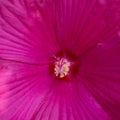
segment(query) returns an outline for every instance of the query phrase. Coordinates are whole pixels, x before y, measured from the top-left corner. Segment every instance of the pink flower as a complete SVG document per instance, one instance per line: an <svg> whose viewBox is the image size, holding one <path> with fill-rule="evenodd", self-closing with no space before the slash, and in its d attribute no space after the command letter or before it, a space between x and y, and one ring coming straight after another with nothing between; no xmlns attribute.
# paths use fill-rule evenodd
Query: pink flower
<svg viewBox="0 0 120 120"><path fill-rule="evenodd" d="M120 120L120 1L118 0L0 0L0 69L0 120Z"/></svg>

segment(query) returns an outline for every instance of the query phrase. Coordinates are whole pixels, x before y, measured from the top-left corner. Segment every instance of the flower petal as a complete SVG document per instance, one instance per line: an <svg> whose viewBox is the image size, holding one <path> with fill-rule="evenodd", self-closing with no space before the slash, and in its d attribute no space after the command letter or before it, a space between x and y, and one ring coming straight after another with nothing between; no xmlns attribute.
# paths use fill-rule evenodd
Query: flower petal
<svg viewBox="0 0 120 120"><path fill-rule="evenodd" d="M13 2L13 3L8 0L6 1L0 1L0 47L0 58L5 59L7 59L21 62L34 63L39 64L48 62L49 57L54 55L58 49L58 48L57 44L55 40L55 36L53 26L53 24L49 22L49 23L46 21L49 21L49 16L46 18L44 18L44 13L42 16L42 14L39 10L38 12L37 6L33 5L37 8L34 10L34 14L33 16L33 11L31 7L32 5L26 4L29 5L29 9L23 4L18 5L20 6L15 5L18 4ZM28 15L28 10L30 9L31 10Z"/></svg>
<svg viewBox="0 0 120 120"><path fill-rule="evenodd" d="M119 115L120 107L120 54L120 39L115 39L110 42L107 42L99 44L96 48L87 54L86 57L82 58L84 59L82 64L81 71L81 75L84 80L84 83L88 88L96 99L103 107L109 114L112 118L113 120L117 120L120 119L120 113Z"/></svg>
<svg viewBox="0 0 120 120"><path fill-rule="evenodd" d="M42 120L46 119L51 120L59 120L57 119L64 120L84 120L88 119L91 120L95 119L102 120L108 120L108 117L104 110L101 107L97 102L82 84L78 84L78 81L77 81L73 83L69 82L71 83L60 82L56 83L54 81L53 89L53 93L51 93L47 100L46 100L38 110L33 118L33 119L40 120L38 119Z"/></svg>
<svg viewBox="0 0 120 120"><path fill-rule="evenodd" d="M109 40L111 38L116 34L116 32L120 27L120 14L117 13L119 13L120 3L119 4L115 4L117 0L92 0L55 0L56 2L56 10L57 24L57 28L58 38L61 43L61 46L64 46L64 50L65 48L75 52L75 54L81 55L79 54L81 54L90 48L94 45L96 45L97 42Z"/></svg>
<svg viewBox="0 0 120 120"><path fill-rule="evenodd" d="M47 95L50 90L51 82L51 80L48 74L47 67L44 66L44 69L42 66L34 67L29 65L10 63L12 62L4 63L4 62L0 65L3 65L9 67L4 70L4 68L0 74L1 79L0 82L0 118L3 120L11 120L23 119L30 120L33 115L38 108L38 107L43 101Z"/></svg>

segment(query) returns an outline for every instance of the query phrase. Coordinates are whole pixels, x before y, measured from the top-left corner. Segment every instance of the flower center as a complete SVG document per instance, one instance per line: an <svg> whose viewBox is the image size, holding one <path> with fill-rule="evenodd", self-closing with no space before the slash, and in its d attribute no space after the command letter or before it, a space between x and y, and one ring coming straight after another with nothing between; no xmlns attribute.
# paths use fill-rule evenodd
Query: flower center
<svg viewBox="0 0 120 120"><path fill-rule="evenodd" d="M70 62L65 58L58 58L60 57L56 58L56 60L54 68L54 73L57 77L62 78L66 77L69 73L71 64L71 62Z"/></svg>
<svg viewBox="0 0 120 120"><path fill-rule="evenodd" d="M74 78L77 77L78 73L79 75L80 67L80 60L77 56L70 52L71 51L66 50L64 53L60 51L61 52L58 52L51 57L50 56L50 61L51 61L49 65L49 73L51 76L52 77L58 80L67 81L71 81L73 77Z"/></svg>

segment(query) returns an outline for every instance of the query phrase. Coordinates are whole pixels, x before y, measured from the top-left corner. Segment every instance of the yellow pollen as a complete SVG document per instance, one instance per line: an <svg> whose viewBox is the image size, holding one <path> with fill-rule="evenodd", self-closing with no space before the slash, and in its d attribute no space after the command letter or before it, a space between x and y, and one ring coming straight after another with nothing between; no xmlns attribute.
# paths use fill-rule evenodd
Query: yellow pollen
<svg viewBox="0 0 120 120"><path fill-rule="evenodd" d="M63 78L68 75L68 74L70 70L70 64L71 64L67 59L63 58L58 58L56 62L55 61L55 66L54 71L55 75L59 77L59 78Z"/></svg>

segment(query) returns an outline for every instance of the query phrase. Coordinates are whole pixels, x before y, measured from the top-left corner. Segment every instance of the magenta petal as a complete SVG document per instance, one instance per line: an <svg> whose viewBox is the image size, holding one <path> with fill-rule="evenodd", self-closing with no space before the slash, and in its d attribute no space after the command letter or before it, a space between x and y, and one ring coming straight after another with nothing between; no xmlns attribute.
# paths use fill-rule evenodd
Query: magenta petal
<svg viewBox="0 0 120 120"><path fill-rule="evenodd" d="M21 5L21 8L20 8L13 4L9 1L5 2L4 1L0 1L0 27L1 25L0 34L0 58L5 59L13 60L18 61L30 63L36 63L36 64L48 62L49 57L55 54L55 53L58 49L57 44L55 40L55 36L53 27L49 27L48 24L48 22L46 22L44 17L41 13L40 15L40 11L35 11L34 14L35 15L39 13L39 18L36 18L35 16L27 14L26 8L23 7L26 7ZM49 19L49 17L45 19Z"/></svg>
<svg viewBox="0 0 120 120"><path fill-rule="evenodd" d="M98 47L91 52L87 54L85 58L82 59L84 59L83 66L81 70L82 72L81 74L84 79L85 79L84 82L93 95L99 103L103 106L104 110L105 110L109 113L113 120L119 120L120 118L120 113L119 115L120 107L120 54L119 56L120 50L120 43L118 39L114 39L113 41L99 44Z"/></svg>
<svg viewBox="0 0 120 120"><path fill-rule="evenodd" d="M103 120L108 120L109 117L108 117L106 113L100 105L92 96L92 94L90 94L90 92L86 89L84 85L82 84L81 79L77 79L80 81L77 81L76 82L73 88L72 87L73 86L70 86L67 88L62 89L67 91L66 94L67 98L66 98L67 100L65 104L68 103L68 106L65 107L68 109L68 117L71 113L71 117L69 118L65 118L69 120L70 119L73 117L73 120L76 119L76 120L83 119L88 120L86 119L92 120L96 119L100 120L105 119ZM63 90L64 97L65 99L65 95ZM72 90L73 89L73 92Z"/></svg>
<svg viewBox="0 0 120 120"><path fill-rule="evenodd" d="M79 119L85 120L89 119L90 120L98 119L99 120L108 120L108 118L109 118L105 112L102 108L87 90L81 83L79 85L75 83L67 83L57 82L59 83L54 83L53 87L53 91L49 94L47 99L45 99L45 103L44 101L42 105L38 110L33 118L33 120L35 119L40 120L38 119L42 120L46 119L53 120L81 120ZM77 80L76 82L78 82Z"/></svg>
<svg viewBox="0 0 120 120"><path fill-rule="evenodd" d="M109 36L110 37L112 38L116 33L116 32L120 27L120 21L119 23L120 18L118 13L118 9L114 9L117 8L119 8L120 4L114 4L116 3L115 0L112 1L110 0L67 0L55 0L56 2L56 14L58 26L57 28L58 34L58 38L61 42L62 46L65 48L75 52L75 54L79 54L78 55L84 52L90 48L94 45L99 41L104 41L109 40Z"/></svg>
<svg viewBox="0 0 120 120"><path fill-rule="evenodd" d="M26 120L30 120L33 115L38 108L41 103L42 105L43 100L46 96L48 93L50 89L50 78L47 71L48 68L46 67L43 68L41 65L41 67L24 65L20 64L8 63L4 63L3 66L8 66L9 64L9 68L2 68L2 70L0 74L1 79L0 84L0 118L7 120L15 120L19 119Z"/></svg>

